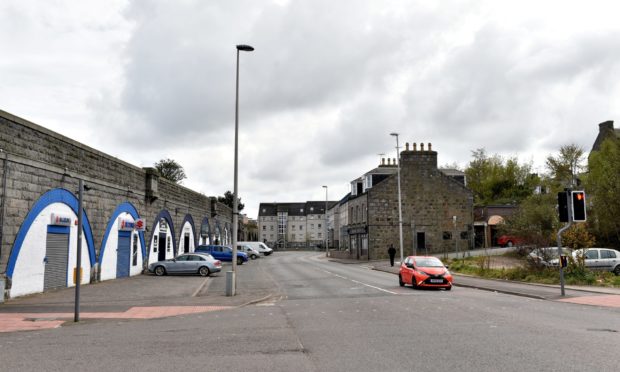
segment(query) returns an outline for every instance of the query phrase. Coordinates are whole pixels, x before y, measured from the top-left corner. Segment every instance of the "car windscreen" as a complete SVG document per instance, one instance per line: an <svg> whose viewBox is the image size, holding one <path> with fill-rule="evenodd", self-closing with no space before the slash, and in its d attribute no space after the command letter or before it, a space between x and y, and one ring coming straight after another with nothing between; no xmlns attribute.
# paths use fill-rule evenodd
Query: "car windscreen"
<svg viewBox="0 0 620 372"><path fill-rule="evenodd" d="M415 259L415 265L421 267L442 267L444 266L440 260L436 258L419 258Z"/></svg>

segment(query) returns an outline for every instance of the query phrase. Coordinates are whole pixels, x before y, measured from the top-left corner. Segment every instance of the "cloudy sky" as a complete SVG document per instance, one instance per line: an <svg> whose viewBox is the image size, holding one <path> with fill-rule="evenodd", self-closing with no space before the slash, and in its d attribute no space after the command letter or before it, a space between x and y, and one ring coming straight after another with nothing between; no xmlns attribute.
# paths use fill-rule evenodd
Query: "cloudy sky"
<svg viewBox="0 0 620 372"><path fill-rule="evenodd" d="M516 156L543 172L544 158L564 144L577 143L589 151L602 121L620 119L620 8L617 1L505 1L249 0L148 0L138 1L116 0L3 0L0 4L0 108L138 166L150 166L161 158L173 158L183 165L188 176L185 186L209 195L220 195L233 188L235 69L237 43L253 45L257 50L240 55L240 195L250 217L256 217L259 202L325 200L323 185L329 185L329 200L339 199L348 192L349 181L378 165L380 152L395 157L395 140L388 133L399 132L401 142L432 142L441 163L465 166L477 147L506 156Z"/></svg>

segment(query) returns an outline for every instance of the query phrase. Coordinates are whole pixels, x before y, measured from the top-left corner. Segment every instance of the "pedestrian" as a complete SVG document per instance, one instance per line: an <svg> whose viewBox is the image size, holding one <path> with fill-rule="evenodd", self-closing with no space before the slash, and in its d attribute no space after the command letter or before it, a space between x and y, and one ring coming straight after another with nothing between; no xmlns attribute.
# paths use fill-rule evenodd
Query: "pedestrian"
<svg viewBox="0 0 620 372"><path fill-rule="evenodd" d="M394 260L396 252L395 247L394 249L393 244L390 244L390 246L388 250L388 252L390 260L390 264L393 268L394 264Z"/></svg>

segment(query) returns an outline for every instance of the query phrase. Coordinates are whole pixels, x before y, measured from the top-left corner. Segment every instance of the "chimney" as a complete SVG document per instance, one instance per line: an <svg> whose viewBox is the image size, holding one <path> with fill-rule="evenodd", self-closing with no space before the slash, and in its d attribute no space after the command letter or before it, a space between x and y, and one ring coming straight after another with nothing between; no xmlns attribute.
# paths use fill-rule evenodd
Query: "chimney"
<svg viewBox="0 0 620 372"><path fill-rule="evenodd" d="M381 165L384 166L385 166L385 158L382 158L382 160Z"/></svg>
<svg viewBox="0 0 620 372"><path fill-rule="evenodd" d="M432 151L432 144L430 143L428 143L428 151Z"/></svg>
<svg viewBox="0 0 620 372"><path fill-rule="evenodd" d="M409 144L410 143L406 142L405 151L409 151Z"/></svg>
<svg viewBox="0 0 620 372"><path fill-rule="evenodd" d="M604 132L608 130L612 130L613 132L614 127L614 125L613 127L614 122L610 120L609 120L599 124L599 132Z"/></svg>
<svg viewBox="0 0 620 372"><path fill-rule="evenodd" d="M413 143L413 150L414 152L417 151L417 144L415 143Z"/></svg>
<svg viewBox="0 0 620 372"><path fill-rule="evenodd" d="M420 151L424 151L424 143L420 143Z"/></svg>

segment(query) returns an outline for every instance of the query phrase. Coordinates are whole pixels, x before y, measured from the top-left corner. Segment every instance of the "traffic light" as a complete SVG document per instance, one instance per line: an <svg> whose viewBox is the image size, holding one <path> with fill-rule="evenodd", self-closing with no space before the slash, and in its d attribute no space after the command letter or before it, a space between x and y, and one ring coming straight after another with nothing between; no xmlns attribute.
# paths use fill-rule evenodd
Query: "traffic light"
<svg viewBox="0 0 620 372"><path fill-rule="evenodd" d="M586 210L585 191L571 191L572 199L572 205L573 221L578 222L586 222Z"/></svg>
<svg viewBox="0 0 620 372"><path fill-rule="evenodd" d="M569 222L568 198L566 190L565 192L559 192L558 195L558 204L559 218L560 222Z"/></svg>

